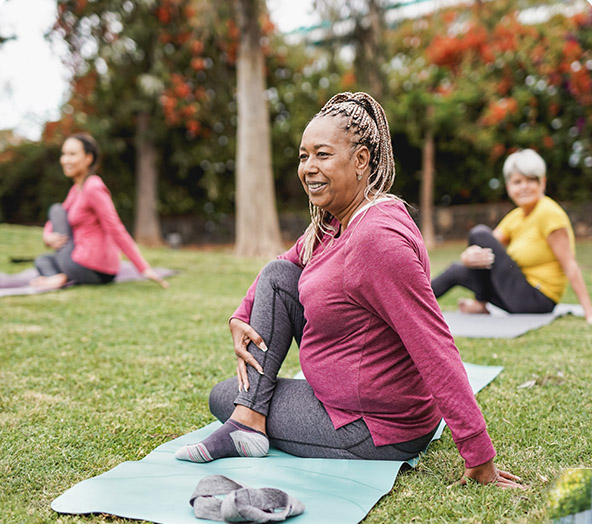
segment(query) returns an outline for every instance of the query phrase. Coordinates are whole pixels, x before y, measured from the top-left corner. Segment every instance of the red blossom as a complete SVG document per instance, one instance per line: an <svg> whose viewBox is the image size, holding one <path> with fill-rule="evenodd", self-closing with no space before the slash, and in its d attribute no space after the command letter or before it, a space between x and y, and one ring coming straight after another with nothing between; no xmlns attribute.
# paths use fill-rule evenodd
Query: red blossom
<svg viewBox="0 0 592 524"><path fill-rule="evenodd" d="M578 42L572 39L565 40L563 47L563 53L566 61L570 63L581 58L582 54L582 49Z"/></svg>
<svg viewBox="0 0 592 524"><path fill-rule="evenodd" d="M513 87L513 83L512 79L508 76L504 76L500 82L498 82L496 90L498 94L504 96L508 94L512 88Z"/></svg>
<svg viewBox="0 0 592 524"><path fill-rule="evenodd" d="M199 121L195 120L190 120L186 122L186 127L190 134L194 136L198 134L199 133L201 129L201 125Z"/></svg>
<svg viewBox="0 0 592 524"><path fill-rule="evenodd" d="M496 125L502 122L510 115L516 114L518 110L518 103L514 98L508 97L490 102L481 120L484 125Z"/></svg>
<svg viewBox="0 0 592 524"><path fill-rule="evenodd" d="M85 9L87 4L87 0L76 0L75 6L74 9L75 10L77 14L81 14L84 10Z"/></svg>
<svg viewBox="0 0 592 524"><path fill-rule="evenodd" d="M346 90L356 84L356 78L355 74L353 70L350 70L345 73L341 78L341 85L344 90Z"/></svg>
<svg viewBox="0 0 592 524"><path fill-rule="evenodd" d="M193 18L197 13L197 11L194 6L188 5L184 7L184 16L187 18Z"/></svg>
<svg viewBox="0 0 592 524"><path fill-rule="evenodd" d="M155 13L157 17L162 24L169 24L171 20L171 14L168 8L162 6L157 8L156 7Z"/></svg>
<svg viewBox="0 0 592 524"><path fill-rule="evenodd" d="M196 71L204 70L206 67L204 58L198 57L196 58L191 59L190 64L192 68Z"/></svg>
<svg viewBox="0 0 592 524"><path fill-rule="evenodd" d="M175 93L178 97L183 98L188 97L191 93L191 89L189 85L185 84L180 84L176 86L175 87Z"/></svg>
<svg viewBox="0 0 592 524"><path fill-rule="evenodd" d="M492 147L491 151L490 156L493 161L497 160L499 158L505 153L506 149L504 145L500 143L497 143Z"/></svg>
<svg viewBox="0 0 592 524"><path fill-rule="evenodd" d="M197 40L193 40L191 44L191 52L195 55L199 55L203 52L204 48L204 44L201 41Z"/></svg>
<svg viewBox="0 0 592 524"><path fill-rule="evenodd" d="M554 147L555 144L553 138L549 136L545 136L544 138L543 136L543 145L546 146L544 147L549 149L553 147Z"/></svg>
<svg viewBox="0 0 592 524"><path fill-rule="evenodd" d="M265 36L271 34L275 31L275 25L272 21L268 15L266 15L263 20L261 26L261 33Z"/></svg>

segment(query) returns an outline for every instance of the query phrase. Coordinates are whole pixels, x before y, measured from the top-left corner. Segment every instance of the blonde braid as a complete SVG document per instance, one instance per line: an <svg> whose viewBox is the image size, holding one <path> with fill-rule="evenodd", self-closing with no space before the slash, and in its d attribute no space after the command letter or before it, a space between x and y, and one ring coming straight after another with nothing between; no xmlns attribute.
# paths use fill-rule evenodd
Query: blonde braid
<svg viewBox="0 0 592 524"><path fill-rule="evenodd" d="M370 162L371 172L364 193L366 200L372 201L379 197L387 196L391 198L397 198L388 192L394 182L395 174L395 167L391 139L386 115L381 105L367 93L361 92L353 93L345 92L333 96L313 118L329 116L342 118L344 123L343 130L353 135L352 148L354 150L361 146L366 146L370 153ZM314 249L324 234L334 234L338 231L331 223L333 216L328 212L309 203L311 219L311 223L306 230L301 260L304 265L310 261Z"/></svg>

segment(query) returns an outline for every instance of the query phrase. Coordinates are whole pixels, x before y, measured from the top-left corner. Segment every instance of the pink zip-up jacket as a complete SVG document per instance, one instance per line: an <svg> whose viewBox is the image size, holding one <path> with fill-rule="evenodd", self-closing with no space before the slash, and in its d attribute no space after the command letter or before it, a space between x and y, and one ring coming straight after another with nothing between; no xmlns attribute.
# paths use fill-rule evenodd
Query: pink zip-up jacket
<svg viewBox="0 0 592 524"><path fill-rule="evenodd" d="M420 232L400 201L388 200L376 204L354 217L346 229L335 239L325 238L303 270L299 282L299 293L306 321L300 347L300 360L303 372L318 399L322 401L336 429L363 417L376 446L398 443L418 438L433 429L443 416L450 428L456 445L468 468L488 462L495 454L482 414L476 402L457 348L431 289L429 259ZM232 316L249 323L257 280ZM294 247L280 257L301 266L302 236Z"/></svg>
<svg viewBox="0 0 592 524"><path fill-rule="evenodd" d="M141 254L136 244L122 223L113 203L110 192L100 177L96 175L90 175L84 182L81 188L73 184L62 206L67 211L68 219L73 234L74 248L71 258L77 263L83 266L102 273L114 275L119 272L121 250L141 273L150 266ZM52 232L52 224L48 221L45 225L45 231Z"/></svg>

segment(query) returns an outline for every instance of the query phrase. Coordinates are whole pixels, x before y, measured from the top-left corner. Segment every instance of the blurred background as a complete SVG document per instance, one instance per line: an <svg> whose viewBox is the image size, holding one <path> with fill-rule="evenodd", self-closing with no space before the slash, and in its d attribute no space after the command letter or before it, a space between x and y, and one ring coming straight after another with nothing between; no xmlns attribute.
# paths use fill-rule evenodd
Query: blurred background
<svg viewBox="0 0 592 524"><path fill-rule="evenodd" d="M391 127L397 173L393 191L412 205L428 246L464 237L472 225L482 222L494 225L509 209L500 169L507 154L530 146L540 152L548 166L547 193L566 207L578 237L592 237L592 7L587 0L548 1L544 0L312 0L308 1L260 0L0 0L0 222L42 225L49 204L63 200L70 186L58 163L61 142L70 133L82 130L95 135L104 153L100 174L111 191L124 223L141 243L211 244L235 242L237 215L237 177L272 177L275 196L250 197L259 208L276 207L284 241L294 240L308 224L308 203L296 175L300 137L307 122L331 96L340 91L366 90L384 105ZM251 120L269 120L269 136L250 136L237 133L241 116L241 88L248 101L258 89L266 102L265 112ZM240 141L252 150L259 143L271 142L270 169L237 166ZM236 75L261 57L263 84L241 85ZM146 228L136 220L141 208L151 210L153 224ZM152 193L138 191L141 180L155 189Z"/></svg>

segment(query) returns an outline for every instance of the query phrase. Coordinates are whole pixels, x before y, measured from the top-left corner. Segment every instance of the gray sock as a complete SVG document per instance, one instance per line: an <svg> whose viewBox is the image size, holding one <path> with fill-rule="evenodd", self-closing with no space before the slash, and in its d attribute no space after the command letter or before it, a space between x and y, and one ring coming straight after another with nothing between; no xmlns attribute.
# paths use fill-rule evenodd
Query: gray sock
<svg viewBox="0 0 592 524"><path fill-rule="evenodd" d="M297 499L280 490L272 488L243 488L231 492L223 500L220 507L221 517L226 522L253 522L262 523L283 521L288 517L301 514L305 509L303 504Z"/></svg>
<svg viewBox="0 0 592 524"><path fill-rule="evenodd" d="M199 443L185 446L179 449L175 454L176 459L202 463L211 461L219 458L234 457L262 457L266 455L269 449L269 442L266 435L234 420L229 419L211 435Z"/></svg>
<svg viewBox="0 0 592 524"><path fill-rule="evenodd" d="M194 509L194 513L197 518L219 521L231 522L253 522L262 523L283 521L288 517L301 514L306 507L297 499L280 490L272 488L251 488L240 484L222 475L211 475L201 479L192 496L190 502Z"/></svg>
<svg viewBox="0 0 592 524"><path fill-rule="evenodd" d="M200 480L190 500L190 504L194 509L194 513L197 518L220 521L224 520L222 519L220 507L223 499L217 496L224 496L231 492L246 487L222 475L210 475Z"/></svg>

